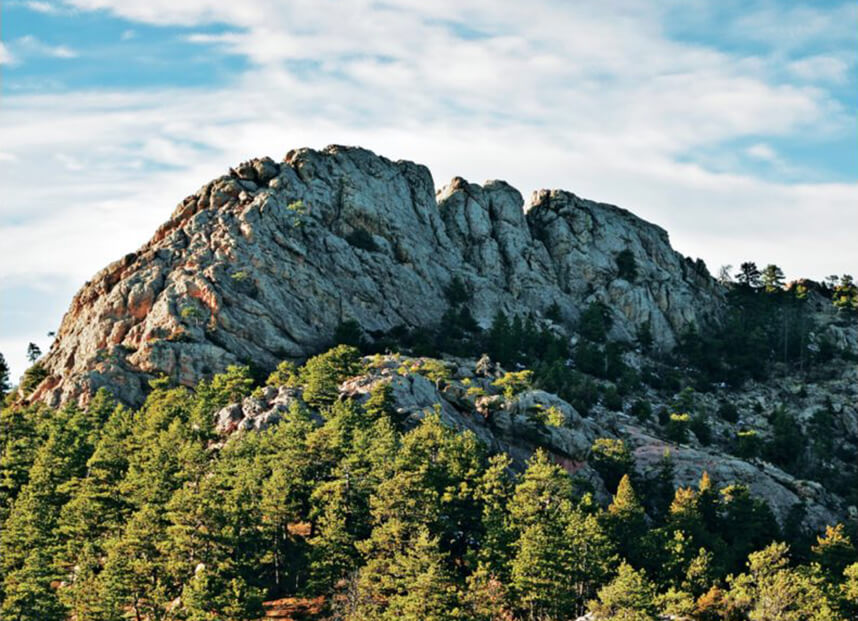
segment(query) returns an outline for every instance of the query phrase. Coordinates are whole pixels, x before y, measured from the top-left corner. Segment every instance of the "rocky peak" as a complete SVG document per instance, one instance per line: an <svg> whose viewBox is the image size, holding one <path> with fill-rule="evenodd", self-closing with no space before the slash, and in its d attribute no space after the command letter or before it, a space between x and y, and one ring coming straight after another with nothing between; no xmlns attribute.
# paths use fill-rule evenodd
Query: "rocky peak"
<svg viewBox="0 0 858 621"><path fill-rule="evenodd" d="M183 200L146 245L100 271L78 291L42 364L50 374L30 397L55 404L71 400L86 401L96 388L108 384L126 403L137 404L145 397L148 379L162 373L187 386L234 363L251 362L265 369L284 359L301 359L328 346L337 324L353 318L368 335L383 333L397 327L436 327L449 306L444 292L455 276L470 289L469 309L478 322L487 327L497 312L540 317L556 303L564 320L558 328L571 334L581 310L594 301L604 302L613 314L614 338L631 340L639 326L648 321L658 347L672 348L679 333L692 324L702 326L716 320L723 294L704 268L672 250L665 232L624 210L557 190L536 192L526 206L519 191L500 180L479 186L457 177L437 193L428 168L408 161L394 162L361 148L332 146L320 151L305 149L291 150L280 164L267 157L244 162ZM616 255L625 250L633 255L638 272L635 278L619 275Z"/></svg>

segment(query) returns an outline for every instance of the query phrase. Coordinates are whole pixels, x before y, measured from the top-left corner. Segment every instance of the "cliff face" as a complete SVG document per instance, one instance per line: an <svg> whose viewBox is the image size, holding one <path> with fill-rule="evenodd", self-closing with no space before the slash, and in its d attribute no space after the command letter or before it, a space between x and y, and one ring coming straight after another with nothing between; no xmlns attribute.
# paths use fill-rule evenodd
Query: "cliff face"
<svg viewBox="0 0 858 621"><path fill-rule="evenodd" d="M50 374L30 397L53 404L86 398L106 384L124 401L136 405L144 399L148 379L161 373L188 385L233 363L248 362L270 368L283 359L301 359L328 346L337 324L352 318L370 335L399 327L436 327L449 306L444 291L457 276L471 292L469 308L479 323L487 327L496 313L542 316L556 302L563 317L559 328L571 334L580 313L591 301L605 302L613 317L612 338L629 340L648 321L657 347L671 348L682 329L716 322L723 295L702 264L692 262L671 249L665 231L619 208L584 200L564 191L537 191L526 205L518 191L499 180L477 186L456 178L436 195L432 176L425 167L409 162L393 162L363 149L332 146L322 151L292 150L281 164L266 158L245 163L186 198L147 244L96 274L76 295L42 364ZM626 249L634 256L638 272L632 283L618 275L617 254Z"/></svg>

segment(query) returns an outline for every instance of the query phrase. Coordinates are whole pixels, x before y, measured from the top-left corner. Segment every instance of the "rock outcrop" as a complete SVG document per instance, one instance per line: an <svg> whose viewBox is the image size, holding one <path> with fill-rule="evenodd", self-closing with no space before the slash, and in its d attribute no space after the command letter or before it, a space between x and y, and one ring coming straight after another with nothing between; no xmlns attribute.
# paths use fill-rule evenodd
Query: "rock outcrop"
<svg viewBox="0 0 858 621"><path fill-rule="evenodd" d="M802 524L811 533L846 519L850 512L843 500L817 482L798 478L761 459L740 459L726 450L732 444L733 432L715 427L713 444L704 448L692 435L683 443L670 442L659 437L659 427L654 420L643 422L620 412L612 412L599 407L588 417L581 416L573 406L556 396L540 390L527 390L511 398L504 398L492 384L493 377L484 377L474 361L450 359L451 377L439 385L420 374L421 360L391 355L366 358L366 372L340 385L340 396L362 402L379 383L389 382L396 411L406 426L414 426L428 412L437 410L447 426L472 433L492 452L506 452L512 459L514 469L522 471L534 450L539 447L547 451L554 462L562 465L569 473L591 485L600 501L606 505L611 498L602 480L591 464L591 448L596 438L622 438L632 450L638 481L655 480L666 450L673 465L674 485L695 487L705 470L717 487L745 484L752 494L766 500L780 523L784 525L795 511L800 510ZM227 406L214 416L220 434L263 429L287 416L291 405L302 404L300 388L268 386L241 402ZM551 407L563 413L563 425L542 424L534 415ZM758 387L750 386L748 392L737 395L737 401L745 412L745 401L758 395ZM477 397L466 388L476 388L489 396ZM493 403L493 408L481 408L480 401ZM855 437L843 432L842 436L854 442ZM844 400L835 396L835 403L843 404Z"/></svg>
<svg viewBox="0 0 858 621"><path fill-rule="evenodd" d="M333 146L321 151L305 149L290 152L280 164L266 157L242 164L185 199L146 245L97 273L76 295L42 364L50 374L29 398L57 404L71 400L83 401L104 384L130 405L142 402L150 377L163 374L187 386L234 363L250 362L265 369L284 359L300 359L326 348L338 323L353 318L370 337L398 327L436 327L449 306L444 291L457 276L471 292L469 308L480 324L487 326L497 312L540 317L555 303L563 318L558 328L572 334L578 314L592 301L605 302L613 316L613 338L631 340L640 326L648 321L657 347L671 348L682 329L716 322L723 295L700 261L694 262L672 250L665 231L619 208L582 199L566 191L538 191L526 205L518 191L499 180L478 186L457 178L436 194L431 173L418 163L390 161L363 149ZM637 277L619 277L616 256L626 250L635 258Z"/></svg>

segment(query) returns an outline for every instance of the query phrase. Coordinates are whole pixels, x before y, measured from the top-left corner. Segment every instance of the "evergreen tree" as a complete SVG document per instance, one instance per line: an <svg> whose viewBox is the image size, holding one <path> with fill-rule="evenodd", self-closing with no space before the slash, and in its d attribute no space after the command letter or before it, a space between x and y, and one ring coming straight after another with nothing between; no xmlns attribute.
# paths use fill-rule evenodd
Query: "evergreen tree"
<svg viewBox="0 0 858 621"><path fill-rule="evenodd" d="M632 621L650 621L655 619L656 609L655 605L656 593L655 588L643 572L637 571L630 565L624 562L619 567L617 577L598 592L598 600L591 603L590 609L598 619Z"/></svg>
<svg viewBox="0 0 858 621"><path fill-rule="evenodd" d="M339 396L338 387L341 382L359 373L361 368L360 353L356 348L345 345L340 345L325 353L309 359L300 372L300 377L304 387L304 400L312 406L319 407L332 404Z"/></svg>
<svg viewBox="0 0 858 621"><path fill-rule="evenodd" d="M644 552L642 543L647 530L645 512L632 485L629 475L624 475L621 479L606 516L606 522L613 539L617 544L620 555L630 562L640 563Z"/></svg>
<svg viewBox="0 0 858 621"><path fill-rule="evenodd" d="M760 286L761 273L754 262L743 262L740 267L740 271L736 275L736 280L745 287L750 288L756 288Z"/></svg>
<svg viewBox="0 0 858 621"><path fill-rule="evenodd" d="M814 558L825 571L830 581L835 582L840 579L846 567L858 561L858 552L846 532L843 524L838 524L833 527L827 526L824 535L817 536L817 542L811 549Z"/></svg>
<svg viewBox="0 0 858 621"><path fill-rule="evenodd" d="M459 593L446 567L446 560L438 545L438 540L430 536L426 529L421 528L412 536L392 547L388 544L388 534L374 533L374 537L380 537L385 543L375 547L377 553L369 558L359 573L358 582L359 601L358 608L350 618L359 619L422 621L440 621L458 617Z"/></svg>
<svg viewBox="0 0 858 621"><path fill-rule="evenodd" d="M30 363L33 364L41 357L42 353L40 348L34 343L30 342L27 347L27 358Z"/></svg>
<svg viewBox="0 0 858 621"><path fill-rule="evenodd" d="M770 293L782 290L784 286L784 274L780 267L774 264L770 264L765 267L760 275L762 284L766 292Z"/></svg>
<svg viewBox="0 0 858 621"><path fill-rule="evenodd" d="M2 403L3 399L10 389L11 388L10 381L10 369L2 353L0 353L0 403Z"/></svg>
<svg viewBox="0 0 858 621"><path fill-rule="evenodd" d="M766 621L770 620L785 621L833 621L840 619L823 587L821 577L811 568L794 569L788 566L788 545L774 542L763 550L751 554L748 559L748 572L728 579L730 585L729 600L733 608L743 612L752 621Z"/></svg>

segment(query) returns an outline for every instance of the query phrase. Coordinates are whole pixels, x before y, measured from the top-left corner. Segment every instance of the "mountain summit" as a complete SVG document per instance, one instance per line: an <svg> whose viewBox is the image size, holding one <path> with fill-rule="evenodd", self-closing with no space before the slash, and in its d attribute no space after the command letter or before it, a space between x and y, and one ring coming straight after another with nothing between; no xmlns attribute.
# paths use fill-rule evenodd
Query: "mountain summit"
<svg viewBox="0 0 858 621"><path fill-rule="evenodd" d="M468 293L468 313L485 328L500 310L510 316L551 319L556 330L570 334L583 309L597 301L610 316L611 339L631 341L641 329L648 329L657 348L671 349L684 329L706 326L717 319L724 295L702 262L688 259L671 249L666 231L620 208L583 199L560 189L535 191L526 204L518 190L499 180L475 185L457 177L437 193L429 169L413 162L388 160L362 148L330 146L323 150L293 149L280 164L267 157L243 163L183 200L145 246L103 269L77 293L42 364L47 375L30 397L56 405L73 399L84 403L100 386L108 386L121 400L137 406L147 394L149 378L164 375L186 386L236 363L251 361L261 368L272 368L283 359L303 359L328 347L337 325L353 320L370 340L397 330L438 328L458 287Z"/></svg>

